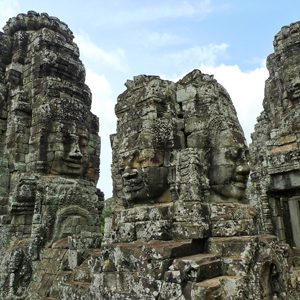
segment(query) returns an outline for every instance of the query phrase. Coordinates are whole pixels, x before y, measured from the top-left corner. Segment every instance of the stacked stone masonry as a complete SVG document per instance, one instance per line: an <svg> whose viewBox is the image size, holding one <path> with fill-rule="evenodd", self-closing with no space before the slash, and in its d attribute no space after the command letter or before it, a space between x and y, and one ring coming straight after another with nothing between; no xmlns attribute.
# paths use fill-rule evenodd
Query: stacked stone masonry
<svg viewBox="0 0 300 300"><path fill-rule="evenodd" d="M80 234L82 242L88 248L100 244L99 223L103 200L103 195L96 187L99 171L100 140L98 134L98 118L90 112L91 102L91 93L85 82L85 70L80 60L78 47L73 41L73 35L66 25L56 18L33 12L27 12L9 20L0 36L0 67L1 71L0 82L0 97L1 101L0 132L1 145L0 150L0 252L2 256L0 281L1 291L1 299L39 299L35 294L35 285L29 285L37 281L39 266L47 264L46 270L52 269L51 260L45 258L43 251L51 247L60 239Z"/></svg>
<svg viewBox="0 0 300 300"><path fill-rule="evenodd" d="M126 82L126 89L118 98L115 110L117 117L117 132L111 136L112 158L113 198L103 205L110 203L111 215L105 219L103 235L100 230L104 196L96 186L99 176L100 139L98 135L98 118L91 113L91 93L85 82L85 69L79 57L79 50L67 25L56 18L30 11L9 20L0 35L0 250L2 257L0 265L0 299L154 299L158 300L169 299L300 299L300 206L299 107L300 95L299 60L300 22L284 27L275 37L273 54L268 57L267 64L270 75L266 82L264 110L258 119L249 150L230 97L225 89L210 75L194 70L175 83L156 76L139 75Z"/></svg>

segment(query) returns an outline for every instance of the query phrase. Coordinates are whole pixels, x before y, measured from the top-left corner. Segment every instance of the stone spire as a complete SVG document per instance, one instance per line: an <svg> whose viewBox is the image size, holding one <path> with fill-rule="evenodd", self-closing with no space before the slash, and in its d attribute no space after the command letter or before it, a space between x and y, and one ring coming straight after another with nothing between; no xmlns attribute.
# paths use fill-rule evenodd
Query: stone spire
<svg viewBox="0 0 300 300"><path fill-rule="evenodd" d="M0 253L5 253L2 268L4 278L0 278L0 285L5 282L9 285L1 288L1 297L22 295L33 276L32 270L35 264L40 258L41 249L52 246L58 240L74 235L88 238L87 245L91 246L99 236L98 232L102 193L96 187L99 176L100 139L98 135L98 118L91 113L91 91L85 83L85 69L79 57L78 47L73 41L74 36L66 24L54 17L30 11L26 14L20 14L9 20L0 36L0 144L0 195L1 237ZM17 270L27 275L17 274Z"/></svg>
<svg viewBox="0 0 300 300"><path fill-rule="evenodd" d="M74 175L97 182L99 170L99 155L98 120L90 111L91 105L91 93L85 82L85 69L79 58L79 51L77 46L73 41L73 35L67 25L57 19L46 14L38 14L33 11L26 14L20 14L16 17L9 20L4 28L4 36L10 41L8 45L10 54L6 61L5 84L7 88L7 124L5 148L6 154L17 170L35 171L48 174ZM76 147L81 147L82 158L68 156L74 152ZM59 149L59 143L71 149ZM76 160L81 167L76 167ZM67 166L69 159L71 168ZM74 141L75 135L78 140Z"/></svg>
<svg viewBox="0 0 300 300"><path fill-rule="evenodd" d="M252 174L251 187L252 201L257 207L260 214L259 222L261 232L267 232L276 234L280 241L287 243L292 247L295 257L294 267L296 271L299 267L300 231L300 162L299 158L300 142L300 124L299 120L300 112L300 57L299 53L300 47L300 21L283 27L274 39L274 52L267 58L267 67L269 71L269 77L266 82L265 91L265 97L263 103L264 110L259 117L255 126L255 131L252 135L251 154Z"/></svg>

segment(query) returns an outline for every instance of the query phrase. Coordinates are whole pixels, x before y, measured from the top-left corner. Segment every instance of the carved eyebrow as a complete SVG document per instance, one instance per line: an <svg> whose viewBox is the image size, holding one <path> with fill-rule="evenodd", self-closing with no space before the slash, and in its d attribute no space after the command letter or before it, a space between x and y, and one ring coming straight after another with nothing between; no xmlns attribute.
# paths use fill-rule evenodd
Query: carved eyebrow
<svg viewBox="0 0 300 300"><path fill-rule="evenodd" d="M235 158L238 157L239 153L239 149L232 149L228 150L228 153L230 156Z"/></svg>
<svg viewBox="0 0 300 300"><path fill-rule="evenodd" d="M235 149L229 148L224 151L226 157L227 157L236 158L234 159L241 157L243 152L243 148L237 148Z"/></svg>
<svg viewBox="0 0 300 300"><path fill-rule="evenodd" d="M84 140L88 140L88 136L86 135L79 135L79 138L83 140L84 138Z"/></svg>
<svg viewBox="0 0 300 300"><path fill-rule="evenodd" d="M122 163L127 162L129 162L135 159L136 158L132 153L131 155L121 156L121 159Z"/></svg>
<svg viewBox="0 0 300 300"><path fill-rule="evenodd" d="M80 139L79 142L79 146L87 146L89 144L87 139Z"/></svg>

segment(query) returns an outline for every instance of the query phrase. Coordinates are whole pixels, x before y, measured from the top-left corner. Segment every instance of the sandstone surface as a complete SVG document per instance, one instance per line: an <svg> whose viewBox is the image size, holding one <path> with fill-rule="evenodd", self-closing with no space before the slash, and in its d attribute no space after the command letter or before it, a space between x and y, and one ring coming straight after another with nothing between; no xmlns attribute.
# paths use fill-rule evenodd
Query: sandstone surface
<svg viewBox="0 0 300 300"><path fill-rule="evenodd" d="M98 189L100 144L98 118L91 113L91 93L85 82L85 69L79 57L79 50L67 25L56 18L30 11L9 20L0 35L0 251L2 258L0 265L0 299L154 299L159 300L234 299L300 299L300 201L299 112L300 90L299 66L300 22L284 27L275 37L273 54L269 56L267 63L270 75L266 83L264 109L258 120L249 150L229 94L212 76L195 69L175 83L153 75L139 75L126 82L126 89L118 98L115 110L118 120L116 133L111 136L112 157L113 198L104 202L102 193Z"/></svg>

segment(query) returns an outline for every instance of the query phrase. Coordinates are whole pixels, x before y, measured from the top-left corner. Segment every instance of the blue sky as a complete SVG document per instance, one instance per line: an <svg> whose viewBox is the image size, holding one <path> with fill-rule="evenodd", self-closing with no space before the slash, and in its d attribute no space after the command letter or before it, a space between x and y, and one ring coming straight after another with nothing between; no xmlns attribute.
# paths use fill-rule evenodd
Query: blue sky
<svg viewBox="0 0 300 300"><path fill-rule="evenodd" d="M86 81L93 93L93 112L100 117L100 133L102 141L101 158L101 173L98 185L104 192L106 197L110 197L112 188L110 171L111 153L108 134L114 133L116 120L114 114L114 106L118 95L124 91L124 82L137 74L155 74L167 79L176 80L195 68L199 68L206 73L214 74L216 79L227 89L235 105L248 142L257 117L262 109L264 82L268 75L265 65L266 58L273 50L273 38L282 26L300 20L300 0L294 0L159 0L84 0L54 0L50 1L32 0L0 0L0 26L3 27L8 18L29 10L44 12L57 17L68 24L75 36L87 73Z"/></svg>

